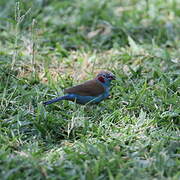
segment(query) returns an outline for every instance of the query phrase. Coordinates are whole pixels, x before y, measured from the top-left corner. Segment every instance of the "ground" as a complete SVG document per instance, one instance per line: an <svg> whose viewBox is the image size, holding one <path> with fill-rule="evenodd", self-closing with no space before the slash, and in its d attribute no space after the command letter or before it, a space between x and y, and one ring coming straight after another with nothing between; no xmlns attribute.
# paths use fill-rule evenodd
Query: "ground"
<svg viewBox="0 0 180 180"><path fill-rule="evenodd" d="M36 0L28 1L22 0L20 2L0 0L0 7L0 98L0 178L5 179L42 179L101 180L108 179L113 180L126 179L157 179L180 180L180 60L180 0L101 0L60 0ZM77 84L94 77L97 72L103 69L111 70L117 78L112 85L110 98L97 105L91 106L87 105L83 106L65 101L43 107L42 102L63 94L63 89Z"/></svg>

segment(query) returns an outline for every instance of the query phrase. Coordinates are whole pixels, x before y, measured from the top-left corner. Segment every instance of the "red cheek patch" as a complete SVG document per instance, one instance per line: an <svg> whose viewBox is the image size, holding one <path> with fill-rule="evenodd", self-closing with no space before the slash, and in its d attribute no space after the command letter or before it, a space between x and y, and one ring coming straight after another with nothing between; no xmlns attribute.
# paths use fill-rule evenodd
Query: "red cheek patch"
<svg viewBox="0 0 180 180"><path fill-rule="evenodd" d="M98 76L98 80L103 83L106 81L104 79L101 75L99 78Z"/></svg>

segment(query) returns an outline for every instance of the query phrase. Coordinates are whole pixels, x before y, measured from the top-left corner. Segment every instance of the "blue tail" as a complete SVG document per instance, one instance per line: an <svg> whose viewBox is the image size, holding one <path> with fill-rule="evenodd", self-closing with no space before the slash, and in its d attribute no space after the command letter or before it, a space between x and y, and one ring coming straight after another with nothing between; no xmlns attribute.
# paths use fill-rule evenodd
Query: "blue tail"
<svg viewBox="0 0 180 180"><path fill-rule="evenodd" d="M47 101L42 103L45 105L47 105L63 100L68 100L73 101L77 99L76 95L72 94L68 94L63 96Z"/></svg>
<svg viewBox="0 0 180 180"><path fill-rule="evenodd" d="M45 105L48 105L59 101L67 99L67 95L63 96L47 101L42 103Z"/></svg>

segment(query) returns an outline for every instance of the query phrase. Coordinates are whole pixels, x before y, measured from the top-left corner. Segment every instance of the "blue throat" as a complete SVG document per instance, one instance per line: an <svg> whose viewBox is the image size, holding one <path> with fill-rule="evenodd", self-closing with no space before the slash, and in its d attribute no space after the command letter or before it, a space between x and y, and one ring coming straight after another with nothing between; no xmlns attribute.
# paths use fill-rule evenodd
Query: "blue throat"
<svg viewBox="0 0 180 180"><path fill-rule="evenodd" d="M105 89L108 88L110 88L110 83L112 83L108 80L103 83L101 83Z"/></svg>

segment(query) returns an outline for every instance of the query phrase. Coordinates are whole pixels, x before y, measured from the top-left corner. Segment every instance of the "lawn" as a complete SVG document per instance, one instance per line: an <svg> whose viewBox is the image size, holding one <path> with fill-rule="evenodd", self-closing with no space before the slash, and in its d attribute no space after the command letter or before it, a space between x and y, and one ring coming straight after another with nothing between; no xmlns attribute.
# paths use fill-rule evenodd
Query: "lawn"
<svg viewBox="0 0 180 180"><path fill-rule="evenodd" d="M180 175L180 46L180 0L58 0L34 0L30 1L22 0L20 2L0 0L0 7L0 150L0 176L2 180L26 179L95 180L134 180L145 179L180 180ZM110 98L97 105L79 105L72 102L63 101L44 107L42 102L63 94L63 89L93 78L98 71L103 69L111 70L116 76L116 80L112 84Z"/></svg>

